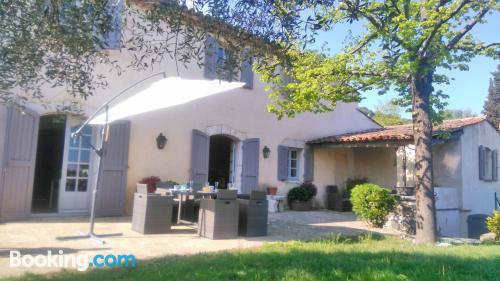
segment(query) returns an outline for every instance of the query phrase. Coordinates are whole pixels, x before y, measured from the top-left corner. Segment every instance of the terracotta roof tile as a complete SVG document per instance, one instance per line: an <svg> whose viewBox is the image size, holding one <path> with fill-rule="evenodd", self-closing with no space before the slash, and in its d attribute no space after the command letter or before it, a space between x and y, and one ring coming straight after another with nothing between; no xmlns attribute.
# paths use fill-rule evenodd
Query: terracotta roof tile
<svg viewBox="0 0 500 281"><path fill-rule="evenodd" d="M364 142L383 141L388 140L405 141L413 139L412 124L405 125L390 126L378 129L349 133L325 137L309 141L310 144L333 143L341 143ZM468 118L448 120L445 121L441 124L436 126L433 131L434 135L436 135L445 132L452 132L460 129L464 127L476 124L486 120L484 117L472 117Z"/></svg>

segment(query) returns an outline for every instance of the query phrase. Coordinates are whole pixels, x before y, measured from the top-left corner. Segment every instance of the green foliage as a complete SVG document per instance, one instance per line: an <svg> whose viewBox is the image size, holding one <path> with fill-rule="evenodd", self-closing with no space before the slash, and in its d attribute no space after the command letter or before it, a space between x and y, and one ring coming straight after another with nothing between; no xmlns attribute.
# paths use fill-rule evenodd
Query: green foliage
<svg viewBox="0 0 500 281"><path fill-rule="evenodd" d="M411 120L408 120L401 117L401 110L400 106L395 102L397 101L388 100L384 102L380 102L375 108L372 118L380 124L384 126L390 126L406 124L411 122Z"/></svg>
<svg viewBox="0 0 500 281"><path fill-rule="evenodd" d="M317 191L316 187L311 183L304 183L299 186L290 189L287 195L288 200L291 201L297 200L300 201L308 201L314 197L316 195Z"/></svg>
<svg viewBox="0 0 500 281"><path fill-rule="evenodd" d="M389 190L374 184L368 183L360 184L353 188L351 195L351 202L353 206L353 212L359 217L365 221L374 225L380 227L385 223L386 216L393 210L396 200Z"/></svg>
<svg viewBox="0 0 500 281"><path fill-rule="evenodd" d="M81 1L77 5L73 0L28 1L6 0L1 3L0 14L0 80L0 103L17 104L22 104L31 99L40 100L44 97L41 88L45 85L55 87L60 86L72 96L84 99L93 94L96 89L106 87L107 83L104 75L94 72L97 65L107 65L106 69L120 71L115 62L109 58L106 52L102 52L100 44L104 35L113 29L112 18L106 11L108 2L112 4L112 0L103 1L99 0Z"/></svg>
<svg viewBox="0 0 500 281"><path fill-rule="evenodd" d="M317 189L315 185L311 182L305 182L301 184L300 187L302 187L308 190L312 195L312 197L316 196L317 194Z"/></svg>
<svg viewBox="0 0 500 281"><path fill-rule="evenodd" d="M491 216L486 219L487 227L489 231L490 232L495 234L498 240L499 238L500 240L500 211L495 210L494 212L493 210L492 216Z"/></svg>
<svg viewBox="0 0 500 281"><path fill-rule="evenodd" d="M458 109L445 109L443 113L443 116L444 120L457 119L465 118L470 117L474 117L478 115L474 113L469 109L464 110Z"/></svg>
<svg viewBox="0 0 500 281"><path fill-rule="evenodd" d="M345 189L343 191L343 197L346 198L350 198L351 196L352 189L358 185L365 184L363 183L368 183L368 179L366 178L348 178L346 181L345 185Z"/></svg>
<svg viewBox="0 0 500 281"><path fill-rule="evenodd" d="M492 0L466 1L439 1L435 0L417 1L348 1L328 2L305 1L286 3L279 1L276 5L282 11L277 15L309 13L303 24L307 27L301 34L304 39L299 42L284 42L287 53L283 56L272 55L269 63L261 64L258 68L264 80L274 84L271 104L268 108L280 116L291 116L304 111L321 112L333 109L337 102L359 100L361 93L378 88L380 95L393 88L400 94L398 104L412 111L412 97L417 89L409 87L415 82L431 76L430 85L450 83L450 77L436 71L451 69L468 70L467 64L475 55L485 55L494 58L500 58L500 42L482 42L471 35L469 31L485 22L485 16L489 11L499 11L498 1ZM356 22L365 23L365 31L358 34L349 34L341 51L330 55L313 51L296 51L314 40L307 41L309 35L314 38L318 30L335 30L336 24ZM445 108L447 95L440 91L434 91L430 87L432 109L431 113L435 121L440 121ZM302 31L290 29L290 33Z"/></svg>
<svg viewBox="0 0 500 281"><path fill-rule="evenodd" d="M493 77L490 79L490 83L489 88L487 100L484 105L484 109L483 112L486 116L489 121L498 128L500 128L500 70L500 65L499 65L496 72L493 73Z"/></svg>

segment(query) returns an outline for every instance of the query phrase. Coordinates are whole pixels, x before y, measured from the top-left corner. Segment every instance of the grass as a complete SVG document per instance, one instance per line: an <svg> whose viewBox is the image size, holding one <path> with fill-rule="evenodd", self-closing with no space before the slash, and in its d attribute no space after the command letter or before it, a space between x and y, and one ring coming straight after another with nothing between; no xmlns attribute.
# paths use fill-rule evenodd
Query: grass
<svg viewBox="0 0 500 281"><path fill-rule="evenodd" d="M67 271L46 275L27 275L13 280L219 280L392 280L500 280L500 245L469 245L445 247L425 246L416 246L407 241L403 241L396 238L370 235L363 235L355 237L338 237L307 242L295 241L269 244L257 249L194 255L195 256L172 256L139 262L136 268L130 269L125 268L93 270L82 273L74 271Z"/></svg>

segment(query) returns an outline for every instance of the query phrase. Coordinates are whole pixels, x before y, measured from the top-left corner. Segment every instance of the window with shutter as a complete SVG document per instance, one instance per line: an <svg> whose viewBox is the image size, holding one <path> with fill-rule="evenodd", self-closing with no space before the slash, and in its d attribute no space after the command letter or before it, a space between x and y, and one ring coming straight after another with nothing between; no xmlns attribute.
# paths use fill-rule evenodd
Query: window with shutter
<svg viewBox="0 0 500 281"><path fill-rule="evenodd" d="M104 49L119 49L121 46L121 35L122 19L121 15L123 10L124 0L119 0L115 1L108 1L106 9L107 13L111 16L111 29L105 34L103 34L103 40L101 46Z"/></svg>
<svg viewBox="0 0 500 281"><path fill-rule="evenodd" d="M226 81L232 81L239 76L239 81L244 82L245 83L244 88L251 89L253 88L253 80L252 59L246 56L246 50L241 53L242 58L241 67L236 66L237 59L234 53L221 46L215 37L209 36L205 44L205 53L204 76L209 79L220 79Z"/></svg>
<svg viewBox="0 0 500 281"><path fill-rule="evenodd" d="M481 145L479 148L479 179L485 181L498 181L498 160L497 151Z"/></svg>

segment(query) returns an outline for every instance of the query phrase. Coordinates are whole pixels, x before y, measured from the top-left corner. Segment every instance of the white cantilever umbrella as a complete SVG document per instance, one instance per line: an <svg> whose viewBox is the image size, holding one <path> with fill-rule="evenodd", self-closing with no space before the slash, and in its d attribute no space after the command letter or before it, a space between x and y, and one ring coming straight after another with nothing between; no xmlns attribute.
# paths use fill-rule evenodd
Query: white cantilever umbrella
<svg viewBox="0 0 500 281"><path fill-rule="evenodd" d="M155 82L147 88L124 100L118 102L118 98L130 89L151 78L160 75L156 74L148 77L136 83L125 89L100 106L98 110L91 115L76 132L72 134L72 138L79 137L83 128L87 125L103 125L100 131L100 143L96 146L90 144L93 150L98 155L97 171L100 171L100 167L102 162L103 148L104 143L107 139L107 126L111 122L137 115L182 104L230 90L242 87L245 83L235 82L229 82L214 80L196 80L184 79L177 77L166 78L165 73L161 73L165 78ZM106 236L113 236L122 234L114 234L98 235L94 233L95 213L96 199L98 188L97 184L100 176L99 172L97 180L93 181L93 187L90 220L90 229L88 233L83 233L79 236L65 237L59 237L60 240L89 238L98 242L103 243L105 242L99 238Z"/></svg>
<svg viewBox="0 0 500 281"><path fill-rule="evenodd" d="M115 105L110 107L108 113L108 123L121 119L140 114L185 103L209 96L226 91L242 87L245 83L235 82L230 82L214 80L198 80L182 79L178 77L165 78L152 84L150 87ZM104 112L89 121L91 125L102 125L106 123L106 112Z"/></svg>

